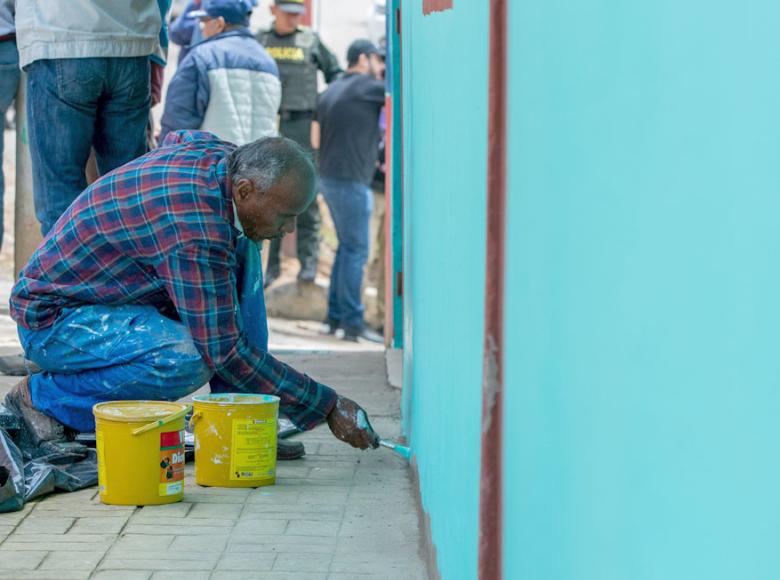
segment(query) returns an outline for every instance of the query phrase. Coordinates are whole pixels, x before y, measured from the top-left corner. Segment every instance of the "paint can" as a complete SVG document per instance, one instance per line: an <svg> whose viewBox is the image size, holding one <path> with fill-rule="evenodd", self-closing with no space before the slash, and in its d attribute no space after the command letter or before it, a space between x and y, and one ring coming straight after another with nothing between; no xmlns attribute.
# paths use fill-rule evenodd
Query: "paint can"
<svg viewBox="0 0 780 580"><path fill-rule="evenodd" d="M195 479L197 484L205 486L228 487L255 487L273 485L276 479L277 431L279 398L272 395L220 393L193 397L194 411L191 421L195 438Z"/></svg>
<svg viewBox="0 0 780 580"><path fill-rule="evenodd" d="M190 408L187 404L158 401L115 401L96 404L93 408L96 424L96 443L98 462L99 496L102 503L117 505L154 505L178 502L183 499L185 454L184 441L185 415Z"/></svg>

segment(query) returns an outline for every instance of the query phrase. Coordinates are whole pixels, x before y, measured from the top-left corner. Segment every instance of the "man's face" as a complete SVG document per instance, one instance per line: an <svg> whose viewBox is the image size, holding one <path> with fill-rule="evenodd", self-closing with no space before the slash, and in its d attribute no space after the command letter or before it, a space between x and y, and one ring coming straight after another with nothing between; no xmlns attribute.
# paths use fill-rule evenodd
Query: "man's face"
<svg viewBox="0 0 780 580"><path fill-rule="evenodd" d="M262 193L249 179L243 179L233 186L233 194L237 215L246 236L256 242L266 239L280 238L295 230L296 217L305 210L314 199L315 191L313 183L304 183L296 175L289 173L280 179L268 190Z"/></svg>
<svg viewBox="0 0 780 580"><path fill-rule="evenodd" d="M223 17L214 18L210 17L203 17L201 21L200 25L203 38L208 38L216 35L222 32L225 28L225 21Z"/></svg>
<svg viewBox="0 0 780 580"><path fill-rule="evenodd" d="M369 55L369 60L370 74L379 80L383 80L385 71L385 60L380 56L376 54Z"/></svg>
<svg viewBox="0 0 780 580"><path fill-rule="evenodd" d="M280 34L290 34L296 31L302 20L302 14L285 12L284 10L272 4L270 8L275 20L274 28Z"/></svg>

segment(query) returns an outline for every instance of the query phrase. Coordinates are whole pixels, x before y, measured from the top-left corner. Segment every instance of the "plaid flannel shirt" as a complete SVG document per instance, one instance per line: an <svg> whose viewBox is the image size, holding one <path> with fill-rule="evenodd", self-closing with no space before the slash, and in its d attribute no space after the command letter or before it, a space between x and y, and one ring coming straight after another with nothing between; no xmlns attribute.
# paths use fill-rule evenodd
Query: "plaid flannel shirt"
<svg viewBox="0 0 780 580"><path fill-rule="evenodd" d="M233 226L234 210L227 175L227 157L235 146L203 131L179 131L171 133L159 148L111 172L87 188L63 214L22 271L11 295L11 315L18 324L32 330L50 326L62 310L89 304L115 305L140 304L156 306L161 313L180 318L189 330L200 353L210 368L238 391L273 394L281 397L281 408L300 429L309 429L322 422L335 403L336 393L250 344L242 329L237 294L235 245L240 232Z"/></svg>

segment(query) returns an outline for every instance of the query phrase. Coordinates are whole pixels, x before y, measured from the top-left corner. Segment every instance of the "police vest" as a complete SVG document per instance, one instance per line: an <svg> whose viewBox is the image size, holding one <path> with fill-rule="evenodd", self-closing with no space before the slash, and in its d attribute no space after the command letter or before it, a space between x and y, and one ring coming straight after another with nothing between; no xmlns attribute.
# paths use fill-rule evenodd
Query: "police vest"
<svg viewBox="0 0 780 580"><path fill-rule="evenodd" d="M318 67L315 55L319 45L319 38L315 32L306 28L300 28L297 32L283 36L277 35L273 30L263 31L257 37L271 57L275 59L279 69L282 86L282 92L281 111L315 111L317 101L317 73Z"/></svg>

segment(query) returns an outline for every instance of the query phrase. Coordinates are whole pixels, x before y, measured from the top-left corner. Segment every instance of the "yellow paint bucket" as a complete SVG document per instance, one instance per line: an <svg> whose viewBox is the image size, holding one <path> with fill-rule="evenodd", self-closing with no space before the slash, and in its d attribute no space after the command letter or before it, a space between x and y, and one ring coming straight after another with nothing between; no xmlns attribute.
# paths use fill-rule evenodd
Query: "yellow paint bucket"
<svg viewBox="0 0 780 580"><path fill-rule="evenodd" d="M184 484L184 418L190 407L186 404L156 401L116 401L96 404L93 409L96 421L96 438L98 461L99 494L102 503L118 505L149 505L173 503L182 500Z"/></svg>
<svg viewBox="0 0 780 580"><path fill-rule="evenodd" d="M191 422L194 428L195 444L195 479L197 484L205 486L228 487L256 487L275 484L276 475L277 423L280 398L274 396L255 394L226 394L194 396L194 411Z"/></svg>

